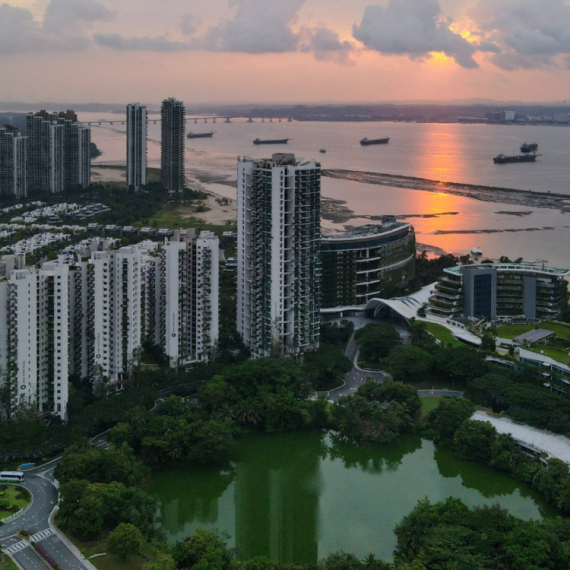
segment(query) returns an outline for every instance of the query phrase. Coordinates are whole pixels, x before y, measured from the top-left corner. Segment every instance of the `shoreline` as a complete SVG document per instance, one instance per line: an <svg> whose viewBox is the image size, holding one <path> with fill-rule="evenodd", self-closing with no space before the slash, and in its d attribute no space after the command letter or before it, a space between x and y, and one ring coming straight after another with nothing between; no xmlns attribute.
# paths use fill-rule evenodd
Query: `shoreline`
<svg viewBox="0 0 570 570"><path fill-rule="evenodd" d="M487 202L517 205L527 208L543 208L556 209L564 213L570 213L570 195L536 192L497 187L491 187L451 182L444 182L421 178L360 171L340 170L323 170L323 175L330 178L375 185L395 187L430 192L442 192ZM205 212L186 211L181 213L182 217L198 218L214 225L226 225L237 222L237 200L226 194L212 190L210 184L235 189L236 181L226 176L192 169L187 175L188 185L209 195L202 203L208 208ZM321 219L329 223L329 227L323 227L322 231L324 235L350 230L353 226L351 222L358 220L369 220L371 224L381 222L381 216L368 214L359 214L347 206L346 200L321 196ZM125 165L105 164L92 165L93 181L112 182L124 182L126 175ZM550 226L542 227L507 229L481 229L435 230L435 234L446 235L487 234L509 232L540 232L555 229ZM458 215L457 210L437 213L403 213L395 215L397 219L411 221L415 218L428 218L453 217ZM497 213L507 214L517 217L525 217L531 214L531 210L526 209L516 212L498 210ZM330 228L331 223L341 227Z"/></svg>
<svg viewBox="0 0 570 570"><path fill-rule="evenodd" d="M429 179L408 176L340 169L327 169L322 171L322 175L330 178L362 183L438 193L442 192L463 197L489 202L523 206L529 208L543 208L559 210L564 213L570 213L570 195L547 192L537 192L530 190L522 190L500 187L495 187L463 183L440 181Z"/></svg>

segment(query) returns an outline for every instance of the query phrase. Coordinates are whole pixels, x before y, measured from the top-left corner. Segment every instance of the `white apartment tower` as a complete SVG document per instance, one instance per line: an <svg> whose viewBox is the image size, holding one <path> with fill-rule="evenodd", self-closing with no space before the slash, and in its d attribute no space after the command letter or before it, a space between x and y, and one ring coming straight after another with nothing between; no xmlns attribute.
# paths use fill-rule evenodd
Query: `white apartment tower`
<svg viewBox="0 0 570 570"><path fill-rule="evenodd" d="M68 266L55 263L47 263L40 269L12 269L0 277L0 365L2 369L1 383L7 382L10 390L11 410L22 408L53 413L63 419L67 419L68 383L68 332L69 328L68 313ZM11 264L20 267L22 263Z"/></svg>
<svg viewBox="0 0 570 570"><path fill-rule="evenodd" d="M202 231L197 237L194 229L177 231L172 240L165 242L156 254L144 255L144 337L151 344L160 346L172 367L182 366L190 363L208 361L216 348L219 326L219 240L213 232Z"/></svg>
<svg viewBox="0 0 570 570"><path fill-rule="evenodd" d="M27 141L26 137L20 136L16 129L8 127L0 127L0 196L6 196L18 199L27 197L26 184L26 145Z"/></svg>
<svg viewBox="0 0 570 570"><path fill-rule="evenodd" d="M68 288L69 268L66 264L50 263L44 263L37 276L38 291L37 300L37 314L38 320L37 335L38 377L38 398L39 410L53 413L66 420L67 414L69 363L68 345L69 341L69 293Z"/></svg>
<svg viewBox="0 0 570 570"><path fill-rule="evenodd" d="M126 106L127 144L127 187L136 191L145 186L146 182L147 152L147 111L146 106L137 103L133 103Z"/></svg>
<svg viewBox="0 0 570 570"><path fill-rule="evenodd" d="M238 215L237 328L253 357L266 357L272 355L296 355L318 347L320 320L319 314L320 302L320 165L313 160L298 161L293 154L274 154L271 159L256 159L244 158L238 160Z"/></svg>
<svg viewBox="0 0 570 570"><path fill-rule="evenodd" d="M137 361L141 343L141 250L133 246L126 246L115 252L104 251L93 252L87 266L87 285L86 306L87 332L87 375L95 386L104 381L118 386L125 379ZM77 351L81 350L76 341Z"/></svg>
<svg viewBox="0 0 570 570"><path fill-rule="evenodd" d="M184 365L193 362L203 362L209 359L217 343L219 325L218 308L219 280L219 239L211 232L201 232L197 238L194 230L186 230L185 234L177 233L173 239L163 246L160 270L159 316L161 345L172 366Z"/></svg>
<svg viewBox="0 0 570 570"><path fill-rule="evenodd" d="M115 275L114 284L115 288L114 307L114 331L115 343L112 352L113 360L111 372L113 377L119 381L128 376L130 372L138 363L140 356L142 334L141 327L141 250L135 246L121 247L114 255L115 267Z"/></svg>
<svg viewBox="0 0 570 570"><path fill-rule="evenodd" d="M24 269L20 269L11 271L7 284L7 319L0 319L3 323L7 321L6 374L6 379L10 388L10 394L11 408L14 410L22 406L29 409L36 409L38 404L38 353L37 326L38 322L37 311L37 273Z"/></svg>

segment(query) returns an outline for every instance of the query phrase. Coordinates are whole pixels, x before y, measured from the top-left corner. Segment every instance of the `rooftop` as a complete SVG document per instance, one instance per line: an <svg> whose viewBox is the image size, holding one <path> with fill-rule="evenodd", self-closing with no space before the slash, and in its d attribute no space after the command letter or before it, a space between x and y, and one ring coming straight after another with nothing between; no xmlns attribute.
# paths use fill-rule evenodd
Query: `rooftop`
<svg viewBox="0 0 570 570"><path fill-rule="evenodd" d="M324 241L337 241L357 238L367 238L373 236L377 236L390 233L390 232L412 226L408 223L404 222L389 221L380 225L369 224L353 228L353 230L343 233L324 235L320 238Z"/></svg>
<svg viewBox="0 0 570 570"><path fill-rule="evenodd" d="M510 418L492 416L482 411L476 411L471 419L479 421L485 421L491 423L500 434L509 434L518 441L524 444L529 445L538 450L547 454L551 457L559 459L566 463L570 463L570 439L561 435L541 430L522 424L515 423Z"/></svg>
<svg viewBox="0 0 570 570"><path fill-rule="evenodd" d="M556 335L555 331L543 329L533 329L514 338L513 341L518 343L522 343L527 342L533 344L550 338Z"/></svg>
<svg viewBox="0 0 570 570"><path fill-rule="evenodd" d="M545 266L544 265L519 263L483 263L479 264L475 264L459 266L456 266L444 269L444 272L455 275L461 275L461 271L463 268L467 268L472 271L481 270L495 269L499 271L507 272L534 273L553 276L563 277L570 274L570 270Z"/></svg>

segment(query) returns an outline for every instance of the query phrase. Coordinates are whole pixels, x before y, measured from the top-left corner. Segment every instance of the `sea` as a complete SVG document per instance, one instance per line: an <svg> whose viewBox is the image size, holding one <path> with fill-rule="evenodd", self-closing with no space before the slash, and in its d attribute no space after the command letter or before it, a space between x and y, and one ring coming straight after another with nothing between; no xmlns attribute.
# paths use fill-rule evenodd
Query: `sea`
<svg viewBox="0 0 570 570"><path fill-rule="evenodd" d="M501 256L559 267L570 267L570 128L556 126L381 122L301 122L282 120L248 122L237 117L229 122L197 119L187 116L187 132L214 132L213 138L186 139L186 168L190 186L204 189L235 199L236 161L241 156L260 158L275 152L290 152L301 158L315 158L325 171L332 171L336 177L322 176L322 198L331 200L344 216L327 216L322 223L323 233L337 232L372 222L384 215L393 215L414 225L419 249L432 255L441 253L468 254L474 246L483 250L483 256L496 259ZM93 163L125 165L125 125L92 125L92 139L103 153ZM535 163L493 164L493 156L517 154L523 142L537 142L539 155ZM152 122L159 115L149 115L148 166L160 166L160 122ZM106 113L80 113L81 121L122 120L122 115ZM388 145L361 146L359 142L363 137L374 138L391 137ZM287 145L255 146L253 140L290 138ZM393 175L378 185L376 174Z"/></svg>

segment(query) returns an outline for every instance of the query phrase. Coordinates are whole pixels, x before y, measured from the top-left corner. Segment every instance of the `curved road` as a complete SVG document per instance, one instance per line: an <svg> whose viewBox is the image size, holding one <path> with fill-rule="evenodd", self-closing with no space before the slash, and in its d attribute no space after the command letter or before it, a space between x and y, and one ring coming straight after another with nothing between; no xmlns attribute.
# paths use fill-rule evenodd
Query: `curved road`
<svg viewBox="0 0 570 570"><path fill-rule="evenodd" d="M29 490L33 498L32 502L24 514L7 523L0 527L0 547L5 553L10 555L24 570L46 570L46 564L38 555L25 539L20 538L17 533L21 530L26 530L29 534L31 540L38 543L43 549L59 566L63 570L81 570L92 569L93 566L67 545L51 523L50 516L58 501L58 492L54 482L53 474L58 459L27 472L25 481L22 486Z"/></svg>

